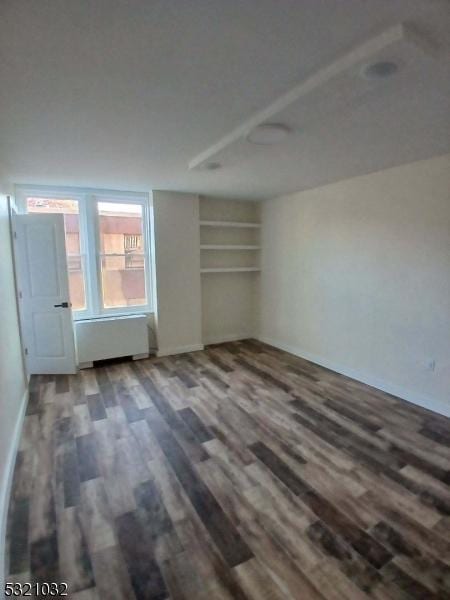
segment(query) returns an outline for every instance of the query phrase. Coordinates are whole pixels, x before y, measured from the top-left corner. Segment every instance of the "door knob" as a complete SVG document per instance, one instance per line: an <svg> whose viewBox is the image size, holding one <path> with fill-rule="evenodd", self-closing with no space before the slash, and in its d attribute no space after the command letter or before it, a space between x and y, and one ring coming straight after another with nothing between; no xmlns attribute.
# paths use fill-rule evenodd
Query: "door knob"
<svg viewBox="0 0 450 600"><path fill-rule="evenodd" d="M69 302L63 302L60 304L55 304L54 307L58 307L67 308L69 307Z"/></svg>

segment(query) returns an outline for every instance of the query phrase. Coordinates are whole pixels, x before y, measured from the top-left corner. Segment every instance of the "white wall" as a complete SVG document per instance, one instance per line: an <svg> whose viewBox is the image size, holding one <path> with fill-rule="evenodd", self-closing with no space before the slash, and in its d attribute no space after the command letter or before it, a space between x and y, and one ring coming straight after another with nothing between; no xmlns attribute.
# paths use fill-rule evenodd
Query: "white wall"
<svg viewBox="0 0 450 600"><path fill-rule="evenodd" d="M197 195L161 191L153 193L154 243L154 252L157 305L155 317L158 345L158 355L202 349L201 330L200 252L199 223L199 200Z"/></svg>
<svg viewBox="0 0 450 600"><path fill-rule="evenodd" d="M450 415L450 154L360 177L266 202L263 206L261 339L413 401ZM426 368L431 360L437 361L435 371Z"/></svg>
<svg viewBox="0 0 450 600"><path fill-rule="evenodd" d="M22 359L15 294L7 202L5 195L0 195L0 349L0 582L3 582L4 552L4 542L7 504L16 447L22 421L23 410L25 406L26 382Z"/></svg>

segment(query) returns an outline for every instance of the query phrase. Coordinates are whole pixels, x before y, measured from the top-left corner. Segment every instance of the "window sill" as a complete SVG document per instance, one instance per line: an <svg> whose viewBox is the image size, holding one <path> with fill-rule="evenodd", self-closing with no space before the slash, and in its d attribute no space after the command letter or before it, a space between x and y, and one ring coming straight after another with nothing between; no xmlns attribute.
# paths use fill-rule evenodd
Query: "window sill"
<svg viewBox="0 0 450 600"><path fill-rule="evenodd" d="M79 318L73 317L73 321L76 323L84 322L101 321L105 321L131 318L143 316L152 316L154 311L148 310L143 311L130 313L124 313L110 314L91 316L80 316Z"/></svg>

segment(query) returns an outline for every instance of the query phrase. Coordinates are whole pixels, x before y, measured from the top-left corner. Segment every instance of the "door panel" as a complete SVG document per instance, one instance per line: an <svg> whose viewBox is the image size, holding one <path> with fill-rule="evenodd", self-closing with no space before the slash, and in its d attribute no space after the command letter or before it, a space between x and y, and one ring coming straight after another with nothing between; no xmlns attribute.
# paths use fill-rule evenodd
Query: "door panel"
<svg viewBox="0 0 450 600"><path fill-rule="evenodd" d="M39 358L60 358L65 356L64 331L64 325L60 315L56 315L47 311L47 313L35 313L32 315L33 321L33 332L32 340L34 343L34 354Z"/></svg>
<svg viewBox="0 0 450 600"><path fill-rule="evenodd" d="M34 298L46 298L58 295L61 289L61 283L59 280L59 273L57 255L57 224L25 224L26 256L29 266L29 275L30 295ZM47 240L44 245L41 240ZM41 277L43 272L45 272L45 277Z"/></svg>
<svg viewBox="0 0 450 600"><path fill-rule="evenodd" d="M26 355L27 370L30 374L61 373L75 373L76 363L72 316L70 304L65 308L55 306L68 301L69 297L68 276L63 215L57 214L29 214L16 216L14 220L18 282L20 293L20 310Z"/></svg>

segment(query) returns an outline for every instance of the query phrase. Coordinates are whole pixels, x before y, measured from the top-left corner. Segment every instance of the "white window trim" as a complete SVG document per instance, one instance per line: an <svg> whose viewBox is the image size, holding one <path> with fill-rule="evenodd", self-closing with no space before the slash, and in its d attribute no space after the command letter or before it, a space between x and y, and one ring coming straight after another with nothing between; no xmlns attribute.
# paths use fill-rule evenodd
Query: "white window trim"
<svg viewBox="0 0 450 600"><path fill-rule="evenodd" d="M135 314L147 314L153 312L152 300L153 296L152 283L152 265L151 254L153 246L150 223L151 218L152 199L150 193L128 192L99 189L33 185L16 185L15 194L18 211L23 214L27 212L26 197L34 197L72 199L78 201L79 211L80 241L80 249L83 259L86 305L87 309L72 311L73 319L77 321L112 316L123 316ZM108 202L141 204L142 208L143 230L143 244L145 255L145 284L147 304L142 305L112 308L103 308L101 276L100 238L97 202Z"/></svg>

